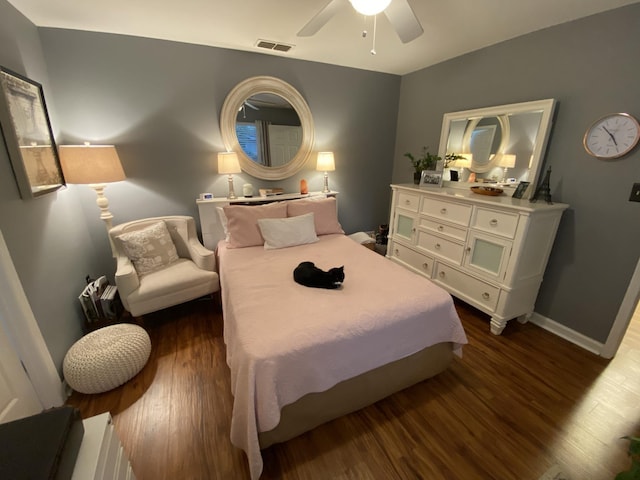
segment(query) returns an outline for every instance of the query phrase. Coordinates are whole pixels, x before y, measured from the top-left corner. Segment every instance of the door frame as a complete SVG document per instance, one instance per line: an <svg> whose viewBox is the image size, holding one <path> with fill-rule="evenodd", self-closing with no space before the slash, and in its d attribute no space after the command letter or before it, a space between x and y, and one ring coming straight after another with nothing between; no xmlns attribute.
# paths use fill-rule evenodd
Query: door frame
<svg viewBox="0 0 640 480"><path fill-rule="evenodd" d="M0 317L0 326L6 333L25 370L44 409L63 405L65 401L65 389L45 342L16 271L7 246L0 230L0 304L3 313Z"/></svg>
<svg viewBox="0 0 640 480"><path fill-rule="evenodd" d="M600 353L601 356L609 359L614 357L623 339L640 298L640 259L639 257L635 270L621 304L607 339Z"/></svg>

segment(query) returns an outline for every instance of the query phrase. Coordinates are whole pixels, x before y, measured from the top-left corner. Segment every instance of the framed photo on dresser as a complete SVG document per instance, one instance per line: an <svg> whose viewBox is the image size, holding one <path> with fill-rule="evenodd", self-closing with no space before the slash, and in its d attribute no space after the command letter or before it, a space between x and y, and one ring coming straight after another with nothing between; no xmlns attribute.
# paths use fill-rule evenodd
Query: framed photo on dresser
<svg viewBox="0 0 640 480"><path fill-rule="evenodd" d="M512 196L512 198L521 199L524 197L523 196L527 189L530 184L530 182L525 181L521 181L516 188Z"/></svg>
<svg viewBox="0 0 640 480"><path fill-rule="evenodd" d="M442 186L444 165L442 160L438 160L434 169L426 169L421 171L420 187L434 187L438 188Z"/></svg>

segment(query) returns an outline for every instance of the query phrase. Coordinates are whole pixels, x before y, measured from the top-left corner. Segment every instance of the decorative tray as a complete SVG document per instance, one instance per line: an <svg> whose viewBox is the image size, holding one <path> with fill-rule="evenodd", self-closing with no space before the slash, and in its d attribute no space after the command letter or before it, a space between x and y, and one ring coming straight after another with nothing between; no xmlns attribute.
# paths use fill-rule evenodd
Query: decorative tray
<svg viewBox="0 0 640 480"><path fill-rule="evenodd" d="M503 190L499 188L486 186L473 186L475 187L470 187L471 191L474 193L483 195L494 196L498 196L502 194Z"/></svg>

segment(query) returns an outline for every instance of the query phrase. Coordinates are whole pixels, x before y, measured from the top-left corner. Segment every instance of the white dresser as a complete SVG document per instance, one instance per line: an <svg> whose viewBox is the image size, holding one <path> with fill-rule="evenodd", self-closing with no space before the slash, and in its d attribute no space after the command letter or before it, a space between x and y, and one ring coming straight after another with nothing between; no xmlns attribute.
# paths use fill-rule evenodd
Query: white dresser
<svg viewBox="0 0 640 480"><path fill-rule="evenodd" d="M516 318L523 322L532 314L537 296L562 213L569 205L558 203L548 204L543 201L532 203L527 200L513 199L505 194L495 197L475 194L461 189L428 189L407 185L391 185L393 191L387 257L411 270L429 278L457 297L491 316L491 332L497 335L501 334L508 320Z"/></svg>
<svg viewBox="0 0 640 480"><path fill-rule="evenodd" d="M131 466L115 431L110 413L105 413L83 420L84 434L71 480L135 480Z"/></svg>

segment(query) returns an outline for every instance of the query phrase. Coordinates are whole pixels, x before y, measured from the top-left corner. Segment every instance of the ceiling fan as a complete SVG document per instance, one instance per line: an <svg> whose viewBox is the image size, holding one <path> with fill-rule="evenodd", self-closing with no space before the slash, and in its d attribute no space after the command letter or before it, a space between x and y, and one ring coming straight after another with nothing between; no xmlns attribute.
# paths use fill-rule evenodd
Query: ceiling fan
<svg viewBox="0 0 640 480"><path fill-rule="evenodd" d="M347 5L347 1L349 1L355 10L367 16L377 14L383 12L393 27L403 43L407 43L419 37L424 31L420 23L407 0L334 0L330 0L319 12L315 14L307 24L296 34L301 37L312 36L324 26L339 10Z"/></svg>

